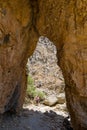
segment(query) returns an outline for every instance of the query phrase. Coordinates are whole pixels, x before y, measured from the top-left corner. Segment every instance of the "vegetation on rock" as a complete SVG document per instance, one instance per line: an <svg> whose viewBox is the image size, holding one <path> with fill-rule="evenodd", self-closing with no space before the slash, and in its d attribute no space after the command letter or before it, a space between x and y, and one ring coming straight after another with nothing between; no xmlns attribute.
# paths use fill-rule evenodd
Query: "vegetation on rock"
<svg viewBox="0 0 87 130"><path fill-rule="evenodd" d="M27 98L29 98L33 100L37 100L35 99L38 98L39 102L43 100L45 97L45 93L41 91L37 90L37 88L35 87L33 78L29 75L28 74L27 83L27 91L26 89Z"/></svg>

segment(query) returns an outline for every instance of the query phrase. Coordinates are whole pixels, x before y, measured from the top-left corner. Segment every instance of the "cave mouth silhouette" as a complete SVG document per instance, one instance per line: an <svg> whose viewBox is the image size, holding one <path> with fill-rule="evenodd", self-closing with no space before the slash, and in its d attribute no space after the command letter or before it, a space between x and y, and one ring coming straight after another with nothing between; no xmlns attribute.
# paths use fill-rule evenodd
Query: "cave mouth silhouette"
<svg viewBox="0 0 87 130"><path fill-rule="evenodd" d="M65 87L65 83L61 68L58 65L58 60L56 54L57 56L57 49L53 42L50 41L47 37L41 36L38 41L37 44L36 48L32 56L28 59L27 66L27 74L31 76L34 80L34 84L37 89L40 90L40 89L46 93L47 93L48 91L49 95L56 94L57 96L62 93L65 94L65 90L64 92Z"/></svg>

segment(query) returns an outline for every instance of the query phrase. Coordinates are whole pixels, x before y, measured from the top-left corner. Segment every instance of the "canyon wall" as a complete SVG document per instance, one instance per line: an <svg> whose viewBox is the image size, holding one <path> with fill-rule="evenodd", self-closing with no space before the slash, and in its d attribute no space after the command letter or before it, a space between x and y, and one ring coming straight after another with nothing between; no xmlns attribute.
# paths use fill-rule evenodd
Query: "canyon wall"
<svg viewBox="0 0 87 130"><path fill-rule="evenodd" d="M75 130L86 130L87 128L87 121L86 123L87 117L87 90L86 92L87 86L87 38L87 1L75 0L64 0L58 1L50 0L46 1L44 0L40 1L38 0L38 8L39 12L37 16L36 24L40 34L46 36L52 40L56 46L58 51L58 54L59 64L63 72L63 73L65 80L66 87L65 88L67 103L68 108L70 113L73 126Z"/></svg>
<svg viewBox="0 0 87 130"><path fill-rule="evenodd" d="M27 0L22 0L20 3L20 0L13 1L11 0L5 0L3 3L3 0L1 0L0 3L0 113L3 113L10 110L13 111L15 110L19 112L23 104L24 100L25 93L26 89L26 72L25 67L27 62L27 58L32 54L35 48L37 39L37 35L34 30L32 22L33 21L32 19L33 15L32 14L32 10L30 2ZM34 37L34 39L32 38L31 37L32 34ZM31 42L32 39L32 44Z"/></svg>

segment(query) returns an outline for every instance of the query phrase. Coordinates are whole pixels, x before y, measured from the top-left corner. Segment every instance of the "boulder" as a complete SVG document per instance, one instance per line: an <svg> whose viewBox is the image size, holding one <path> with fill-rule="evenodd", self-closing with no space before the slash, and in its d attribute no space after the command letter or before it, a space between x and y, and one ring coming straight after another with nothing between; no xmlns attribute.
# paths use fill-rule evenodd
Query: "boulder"
<svg viewBox="0 0 87 130"><path fill-rule="evenodd" d="M58 104L64 104L66 102L65 98L65 94L64 93L60 93L57 97L58 98L58 102L57 100Z"/></svg>
<svg viewBox="0 0 87 130"><path fill-rule="evenodd" d="M58 99L55 95L50 95L44 100L44 104L48 106L53 106L57 103Z"/></svg>

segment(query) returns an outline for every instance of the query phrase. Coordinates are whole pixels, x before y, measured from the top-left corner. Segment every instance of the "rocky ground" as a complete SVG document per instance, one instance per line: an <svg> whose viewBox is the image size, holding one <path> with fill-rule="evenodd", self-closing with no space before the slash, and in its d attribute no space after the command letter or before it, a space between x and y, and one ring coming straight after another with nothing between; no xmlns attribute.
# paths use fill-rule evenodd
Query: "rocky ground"
<svg viewBox="0 0 87 130"><path fill-rule="evenodd" d="M38 42L37 48L36 49L32 57L28 60L27 67L27 72L30 76L31 75L34 80L34 84L36 88L37 89L46 93L46 97L42 103L32 104L34 103L24 104L23 110L19 116L15 115L8 113L7 113L0 117L0 130L72 130L72 127L71 127L69 115L66 106L65 96L64 89L65 85L64 83L64 79L61 70L57 64L56 51L56 49L52 42L48 39L44 37L41 37Z"/></svg>
<svg viewBox="0 0 87 130"><path fill-rule="evenodd" d="M49 107L41 105L36 106L34 105L27 105L29 106L25 106L21 114L18 116L12 114L12 115L9 113L4 114L3 118L1 115L0 120L0 130L72 130L72 128L70 122L69 122L67 113L65 113L61 111L55 110L57 108L53 107Z"/></svg>

